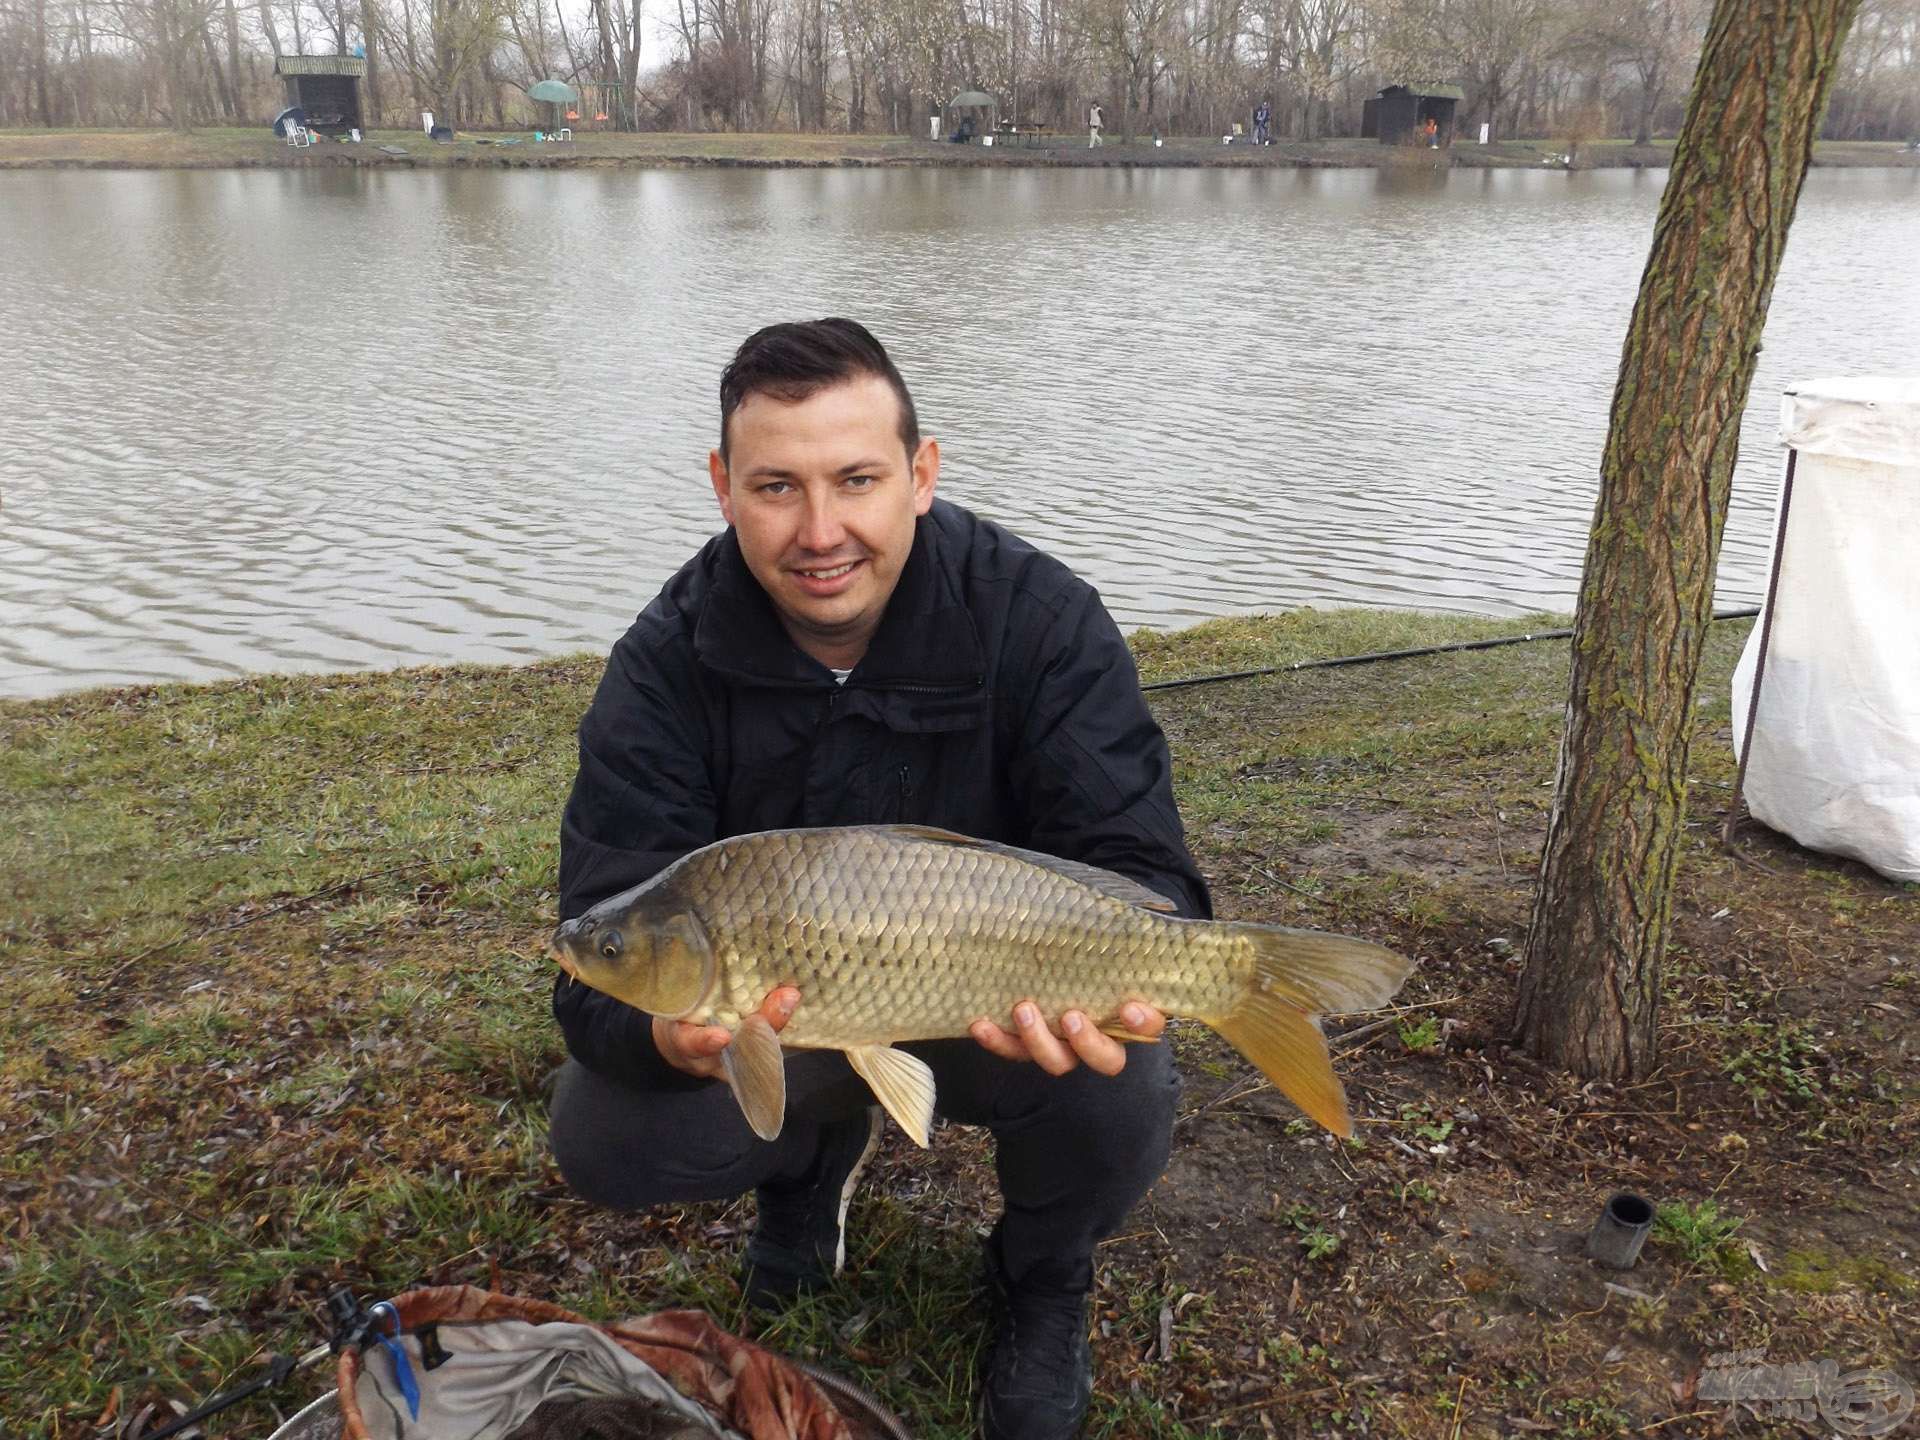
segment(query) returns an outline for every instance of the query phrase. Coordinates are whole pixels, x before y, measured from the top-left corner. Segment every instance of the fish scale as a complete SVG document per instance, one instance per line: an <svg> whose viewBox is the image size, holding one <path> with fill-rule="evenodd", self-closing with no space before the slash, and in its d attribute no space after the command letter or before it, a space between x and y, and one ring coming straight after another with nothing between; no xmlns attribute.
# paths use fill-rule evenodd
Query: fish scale
<svg viewBox="0 0 1920 1440"><path fill-rule="evenodd" d="M1129 999L1202 1016L1223 1008L1244 988L1252 969L1252 947L1225 943L1207 927L1161 917L999 850L907 848L855 829L844 844L823 849L811 831L770 832L747 864L711 860L686 866L685 886L703 897L698 910L721 964L721 993L689 1020L732 1027L781 984L797 986L804 1002L781 1038L791 1047L839 1048L955 1035L983 1015L1004 1020L1017 1000L1030 998L1049 1014L1085 1007L1105 1019Z"/></svg>
<svg viewBox="0 0 1920 1440"><path fill-rule="evenodd" d="M1111 1028L1129 1000L1201 1020L1220 1032L1309 1114L1340 1134L1350 1133L1350 1117L1314 1016L1324 1011L1372 1008L1389 1000L1409 970L1406 960L1364 940L1273 926L1175 918L1168 902L1129 878L1074 862L919 826L859 826L755 833L717 841L560 927L553 952L573 976L641 1008L734 1032L721 1061L755 1133L772 1139L784 1113L783 1048L842 1049L885 1106L924 1145L933 1112L932 1077L922 1061L891 1048L901 1042L963 1036L981 1016L1006 1024L1019 1001L1032 1000L1052 1022L1072 1008ZM758 1007L783 984L798 988L802 1003L777 1038Z"/></svg>

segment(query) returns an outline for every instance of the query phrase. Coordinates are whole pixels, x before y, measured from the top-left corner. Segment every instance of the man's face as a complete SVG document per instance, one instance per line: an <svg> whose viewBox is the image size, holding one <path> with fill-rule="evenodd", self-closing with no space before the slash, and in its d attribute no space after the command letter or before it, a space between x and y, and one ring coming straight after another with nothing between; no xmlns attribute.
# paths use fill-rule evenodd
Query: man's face
<svg viewBox="0 0 1920 1440"><path fill-rule="evenodd" d="M860 375L792 404L762 393L750 393L728 419L729 458L710 452L710 474L723 516L734 528L747 565L771 599L795 645L831 668L850 668L864 653L909 556L917 519L932 504L939 463L937 442L925 438L910 461L901 440L899 400L886 379Z"/></svg>

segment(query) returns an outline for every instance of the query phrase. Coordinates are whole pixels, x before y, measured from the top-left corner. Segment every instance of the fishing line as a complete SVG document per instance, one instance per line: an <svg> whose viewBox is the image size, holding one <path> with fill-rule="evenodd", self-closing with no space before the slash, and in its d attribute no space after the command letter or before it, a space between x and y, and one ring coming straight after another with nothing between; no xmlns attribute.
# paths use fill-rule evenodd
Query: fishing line
<svg viewBox="0 0 1920 1440"><path fill-rule="evenodd" d="M1298 661L1287 664L1142 684L1143 691L1183 688L1310 669L1331 668L1493 648L1540 641L1570 638L1575 632L1571 627L1500 637L1341 657ZM1713 621L1752 618L1760 614L1759 606L1714 613Z"/></svg>

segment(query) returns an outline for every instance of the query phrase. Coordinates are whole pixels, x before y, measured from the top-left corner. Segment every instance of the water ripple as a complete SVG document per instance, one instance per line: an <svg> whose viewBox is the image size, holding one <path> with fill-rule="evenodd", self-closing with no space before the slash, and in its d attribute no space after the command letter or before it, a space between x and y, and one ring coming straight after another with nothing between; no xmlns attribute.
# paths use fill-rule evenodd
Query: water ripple
<svg viewBox="0 0 1920 1440"><path fill-rule="evenodd" d="M857 313L890 343L945 454L944 491L1049 547L1089 577L1127 627L1303 604L1365 603L1495 613L1570 607L1578 584L1619 348L1650 238L1662 177L1645 173L1099 172L300 172L0 174L0 561L0 694L27 695L101 683L536 656L605 645L718 522L704 476L719 368L745 332L779 317ZM1778 466L1772 427L1782 386L1814 375L1910 371L1920 351L1920 292L1886 282L1920 202L1915 173L1819 171L1806 184L1747 415L1721 574L1722 601L1751 600L1762 585Z"/></svg>

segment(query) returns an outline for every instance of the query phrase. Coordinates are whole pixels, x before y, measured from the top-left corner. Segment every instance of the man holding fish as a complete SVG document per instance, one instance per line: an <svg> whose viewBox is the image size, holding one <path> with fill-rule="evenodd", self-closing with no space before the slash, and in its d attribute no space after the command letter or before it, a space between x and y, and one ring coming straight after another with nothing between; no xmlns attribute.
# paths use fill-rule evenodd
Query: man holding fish
<svg viewBox="0 0 1920 1440"><path fill-rule="evenodd" d="M879 1102L923 1146L934 1114L992 1130L1005 1211L984 1247L996 1336L980 1389L982 1433L993 1440L1062 1440L1078 1433L1092 1388L1086 1312L1094 1251L1165 1167L1178 1083L1162 1034L1165 1010L1213 1023L1318 1120L1342 1129L1346 1112L1312 1013L1382 1003L1405 971L1398 959L1358 941L1214 923L1172 800L1168 746L1145 706L1126 644L1090 586L1003 529L935 498L940 447L920 432L911 396L881 344L854 321L773 325L746 340L721 378L721 441L708 463L726 529L674 576L617 645L580 731L580 768L563 818L556 1010L572 1056L555 1089L551 1140L568 1183L593 1201L629 1209L757 1192L758 1218L742 1270L749 1300L770 1306L828 1281L843 1263L846 1204L879 1135Z"/></svg>

